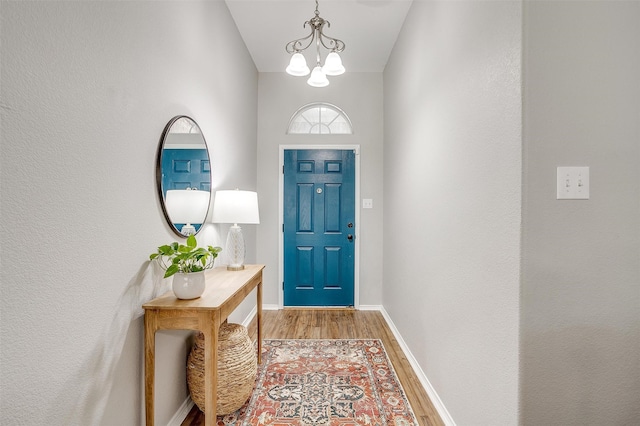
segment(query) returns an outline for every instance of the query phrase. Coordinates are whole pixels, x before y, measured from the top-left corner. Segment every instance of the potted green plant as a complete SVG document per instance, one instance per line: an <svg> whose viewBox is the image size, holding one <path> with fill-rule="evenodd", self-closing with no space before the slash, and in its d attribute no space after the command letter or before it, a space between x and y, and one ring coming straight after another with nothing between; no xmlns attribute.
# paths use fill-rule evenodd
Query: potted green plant
<svg viewBox="0 0 640 426"><path fill-rule="evenodd" d="M156 252L150 255L150 260L157 260L161 266L165 271L164 277L167 278L173 276L172 288L176 296L180 299L193 299L201 296L204 291L205 287L204 271L213 267L215 259L222 250L220 247L215 247L209 246L205 248L197 246L197 241L195 235L191 235L187 238L186 245L176 242L166 245L159 246Z"/></svg>

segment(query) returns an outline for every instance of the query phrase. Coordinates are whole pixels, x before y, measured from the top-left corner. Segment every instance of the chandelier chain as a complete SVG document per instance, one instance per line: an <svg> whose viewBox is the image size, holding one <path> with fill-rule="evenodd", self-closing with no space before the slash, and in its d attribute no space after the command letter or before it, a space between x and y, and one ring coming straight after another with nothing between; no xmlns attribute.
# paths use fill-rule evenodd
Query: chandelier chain
<svg viewBox="0 0 640 426"><path fill-rule="evenodd" d="M345 44L342 40L328 36L323 32L324 26L330 27L331 26L330 22L320 17L318 0L316 2L315 16L304 23L303 28L307 28L307 24L311 29L310 34L302 38L291 41L285 47L288 54L299 53L311 46L315 38L324 48L336 52L342 52L345 48ZM308 39L308 43L304 44Z"/></svg>

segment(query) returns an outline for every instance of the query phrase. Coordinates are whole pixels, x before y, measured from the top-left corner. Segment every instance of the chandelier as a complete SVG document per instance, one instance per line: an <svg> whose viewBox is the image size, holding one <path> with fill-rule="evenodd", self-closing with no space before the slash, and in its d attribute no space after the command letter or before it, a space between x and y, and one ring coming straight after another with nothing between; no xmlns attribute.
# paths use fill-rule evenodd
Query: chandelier
<svg viewBox="0 0 640 426"><path fill-rule="evenodd" d="M304 23L303 28L310 27L311 33L306 37L294 40L288 43L285 48L287 52L292 55L290 62L286 70L287 73L294 76L305 76L309 74L310 70L304 57L301 52L308 48L315 42L316 50L316 64L307 82L310 86L317 87L325 87L330 83L326 76L335 76L343 74L345 70L338 52L342 52L345 47L344 42L338 39L330 37L324 34L323 30L325 26L330 27L330 22L320 17L318 9L318 0L316 0L315 16ZM320 47L322 46L330 51L326 58L324 66L321 66L321 60Z"/></svg>

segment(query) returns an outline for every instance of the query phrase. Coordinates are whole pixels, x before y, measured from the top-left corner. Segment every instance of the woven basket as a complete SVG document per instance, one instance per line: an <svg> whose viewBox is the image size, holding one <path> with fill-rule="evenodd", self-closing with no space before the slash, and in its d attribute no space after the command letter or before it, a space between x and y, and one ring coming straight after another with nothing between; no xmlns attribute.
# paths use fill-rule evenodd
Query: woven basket
<svg viewBox="0 0 640 426"><path fill-rule="evenodd" d="M217 399L217 415L224 415L232 413L239 409L247 401L253 390L257 375L257 363L255 350L245 327L238 324L223 323L219 328L217 371L218 376ZM205 413L204 364L204 337L203 333L198 333L187 361L187 382L192 399L202 412Z"/></svg>

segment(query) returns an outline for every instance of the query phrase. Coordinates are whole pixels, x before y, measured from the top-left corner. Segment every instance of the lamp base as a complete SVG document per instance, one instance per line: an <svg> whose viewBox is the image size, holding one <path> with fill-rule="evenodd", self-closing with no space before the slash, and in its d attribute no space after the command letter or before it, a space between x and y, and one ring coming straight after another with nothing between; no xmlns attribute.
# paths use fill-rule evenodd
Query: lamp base
<svg viewBox="0 0 640 426"><path fill-rule="evenodd" d="M195 235L196 234L196 230L194 226L189 223L187 223L181 228L180 233L185 236Z"/></svg>
<svg viewBox="0 0 640 426"><path fill-rule="evenodd" d="M227 270L232 271L237 271L244 270L245 268L244 264L242 265L227 265Z"/></svg>
<svg viewBox="0 0 640 426"><path fill-rule="evenodd" d="M229 228L226 246L227 254L229 262L226 270L235 271L239 271L244 269L245 245L243 235L240 226L235 224Z"/></svg>

